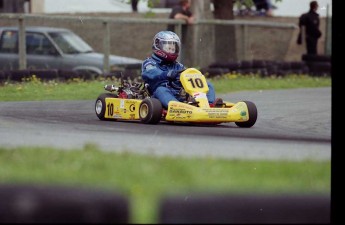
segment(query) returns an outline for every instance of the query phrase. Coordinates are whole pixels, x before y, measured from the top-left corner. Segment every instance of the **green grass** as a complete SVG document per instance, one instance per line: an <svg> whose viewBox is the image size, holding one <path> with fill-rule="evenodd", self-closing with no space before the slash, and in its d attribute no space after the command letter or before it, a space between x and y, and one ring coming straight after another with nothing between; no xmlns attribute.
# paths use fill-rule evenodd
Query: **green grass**
<svg viewBox="0 0 345 225"><path fill-rule="evenodd" d="M282 89L303 88L326 87L331 87L331 77L315 77L304 75L290 75L282 77L273 76L269 77L261 77L253 75L251 76L244 76L233 74L228 74L227 76L223 76L219 78L210 79L214 85L217 93L223 93L239 91L250 90L267 90Z"/></svg>
<svg viewBox="0 0 345 225"><path fill-rule="evenodd" d="M109 190L118 191L130 199L131 223L157 223L158 202L162 197L173 194L191 195L202 192L204 193L259 194L303 193L308 194L330 194L330 162L320 162L304 161L300 162L270 161L249 161L206 158L197 158L189 159L178 157L162 157L146 156L128 153L120 153L102 152L94 145L88 145L81 149L63 151L55 149L26 147L12 149L0 147L0 181L8 183L24 183L57 184L98 188L102 190Z"/></svg>
<svg viewBox="0 0 345 225"><path fill-rule="evenodd" d="M103 88L105 84L118 84L118 80L106 80L84 81L76 79L65 83L53 81L43 82L34 77L25 82L17 83L6 83L0 86L0 101L18 101L41 100L82 100L95 99L100 93L105 92ZM217 93L223 93L249 90L287 89L309 87L327 87L331 86L331 77L315 77L298 75L292 75L284 77L271 77L261 78L258 76L243 76L234 74L230 74L221 78L214 78L209 80L214 84Z"/></svg>
<svg viewBox="0 0 345 225"><path fill-rule="evenodd" d="M0 147L0 181L4 183L29 183L58 184L96 187L102 189L118 190L130 200L131 223L157 223L158 201L164 196L170 194L183 194L188 195L198 192L225 193L310 193L330 194L330 161L322 162L304 161L300 162L270 161L252 161L205 158L188 159L176 157L155 157L124 153L113 153L100 151L97 146L87 145L82 149L63 151L59 149L26 147L12 148ZM102 87L106 84L118 84L116 80L102 80L88 81L74 80L64 83L54 81L42 82L33 76L29 81L18 83L5 83L0 85L0 101L29 101L52 100L93 100L101 93L105 92ZM259 90L313 87L331 87L331 77L294 76L261 78L257 76L242 76L234 74L230 74L221 78L211 78L217 93L223 93L247 90Z"/></svg>

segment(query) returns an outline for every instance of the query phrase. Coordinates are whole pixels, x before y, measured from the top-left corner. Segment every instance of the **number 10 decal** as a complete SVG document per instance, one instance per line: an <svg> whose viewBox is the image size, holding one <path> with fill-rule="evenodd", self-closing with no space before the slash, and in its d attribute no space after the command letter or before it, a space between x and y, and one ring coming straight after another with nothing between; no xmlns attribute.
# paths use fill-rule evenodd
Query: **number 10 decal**
<svg viewBox="0 0 345 225"><path fill-rule="evenodd" d="M107 104L108 117L109 116L113 116L114 110L114 105L111 103Z"/></svg>
<svg viewBox="0 0 345 225"><path fill-rule="evenodd" d="M187 80L191 83L191 84L193 88L199 87L197 88L203 88L204 86L204 84L201 78L191 78Z"/></svg>

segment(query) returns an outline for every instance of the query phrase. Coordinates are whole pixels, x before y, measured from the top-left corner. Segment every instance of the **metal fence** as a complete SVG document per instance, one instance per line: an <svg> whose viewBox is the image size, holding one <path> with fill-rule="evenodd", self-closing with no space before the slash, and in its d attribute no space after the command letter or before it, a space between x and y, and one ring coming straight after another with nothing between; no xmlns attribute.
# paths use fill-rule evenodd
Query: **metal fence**
<svg viewBox="0 0 345 225"><path fill-rule="evenodd" d="M140 59L146 58L151 52L152 37L157 31L164 30L168 24L174 24L178 35L183 36L182 31L183 21L171 19L154 18L121 18L90 16L43 15L2 13L0 16L0 26L19 26L19 64L21 69L26 69L25 35L24 31L26 26L52 26L68 28L75 32L88 42L97 51L104 52L104 70L108 71L109 67L108 62L108 58L110 54L114 54L132 57ZM235 58L239 60L250 60L254 59L283 60L288 50L293 32L298 27L294 24L278 23L273 22L255 21L229 20L200 20L190 29L195 29L194 37L188 39L189 43L183 43L192 49L182 51L183 58L190 60L183 63L187 65L202 67L206 66L215 60L214 55L214 43L207 41L208 36L214 35L211 31L216 26L234 26L236 31L234 39L236 43L236 54Z"/></svg>

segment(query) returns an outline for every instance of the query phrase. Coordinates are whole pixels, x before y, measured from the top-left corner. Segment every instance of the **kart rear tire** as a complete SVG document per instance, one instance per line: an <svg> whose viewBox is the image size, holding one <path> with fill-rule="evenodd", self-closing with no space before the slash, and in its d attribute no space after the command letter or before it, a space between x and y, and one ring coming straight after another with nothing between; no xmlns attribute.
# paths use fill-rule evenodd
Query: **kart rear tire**
<svg viewBox="0 0 345 225"><path fill-rule="evenodd" d="M139 109L139 116L142 123L149 124L156 124L161 120L162 116L162 112L163 108L161 103L158 99L154 98L145 98L141 103Z"/></svg>
<svg viewBox="0 0 345 225"><path fill-rule="evenodd" d="M105 99L106 98L115 98L118 96L115 94L108 93L104 93L100 95L99 96L95 103L95 112L97 116L100 120L108 120L105 117L106 104Z"/></svg>
<svg viewBox="0 0 345 225"><path fill-rule="evenodd" d="M238 127L242 127L247 128L251 127L256 123L257 117L257 109L256 105L252 102L248 101L242 101L246 103L248 109L249 119L248 121L244 122L235 122L235 123Z"/></svg>

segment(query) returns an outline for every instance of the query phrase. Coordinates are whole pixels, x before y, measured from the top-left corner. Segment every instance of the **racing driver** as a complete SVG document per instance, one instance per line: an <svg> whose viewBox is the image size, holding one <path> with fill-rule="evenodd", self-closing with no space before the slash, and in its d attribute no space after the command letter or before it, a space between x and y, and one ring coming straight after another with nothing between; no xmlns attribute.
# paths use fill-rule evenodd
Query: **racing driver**
<svg viewBox="0 0 345 225"><path fill-rule="evenodd" d="M177 61L176 61L181 51L181 43L177 34L171 31L159 31L154 37L152 46L153 54L145 60L142 65L142 77L145 83L149 85L149 90L154 98L158 98L166 110L170 101L182 101L180 93L182 86L178 79L180 71L185 69L184 65ZM213 85L207 81L209 90L207 96L210 104L217 105L222 105L223 101L219 98L215 99L215 91Z"/></svg>

